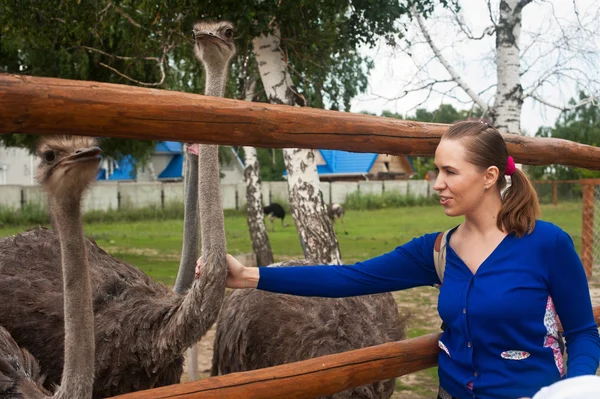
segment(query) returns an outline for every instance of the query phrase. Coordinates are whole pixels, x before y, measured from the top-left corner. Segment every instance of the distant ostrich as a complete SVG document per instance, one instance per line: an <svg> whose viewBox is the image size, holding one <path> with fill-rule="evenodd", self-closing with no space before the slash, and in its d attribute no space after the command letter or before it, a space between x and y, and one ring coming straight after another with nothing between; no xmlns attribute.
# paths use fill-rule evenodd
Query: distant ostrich
<svg viewBox="0 0 600 399"><path fill-rule="evenodd" d="M281 219L282 227L286 227L289 225L284 224L284 221L286 213L284 209L280 204L276 203L272 203L263 208L264 215L269 216L272 231L274 231L274 225L273 223L275 218Z"/></svg>
<svg viewBox="0 0 600 399"><path fill-rule="evenodd" d="M338 219L341 221L343 229L345 234L349 234L348 233L345 228L344 221L345 210L344 209L339 203L335 203L331 204L328 204L327 209L327 214L330 219L333 226L335 224L335 220Z"/></svg>
<svg viewBox="0 0 600 399"><path fill-rule="evenodd" d="M183 353L205 334L215 321L224 298L226 272L225 259L225 247L216 246L225 242L222 214L209 216L212 209L208 206L200 210L203 244L203 255L206 262L199 275L185 295L179 295L163 284L154 282L140 270L107 254L92 241L86 240L92 285L96 345L94 390L92 398L101 398L144 389L179 383L183 369ZM58 237L55 231L38 228L0 240L0 325L7 329L19 346L28 349L38 360L41 370L47 376L44 387L49 388L60 383L63 370L64 327L61 262ZM205 189L201 194L200 201L206 204L220 203L217 189ZM215 157L213 162L199 166L201 170L212 176L218 173L218 163ZM62 154L65 149L55 148L56 154ZM231 37L233 33L225 31L224 35Z"/></svg>
<svg viewBox="0 0 600 399"><path fill-rule="evenodd" d="M60 238L60 251L62 258L62 273L64 297L64 303L59 305L64 308L64 372L60 386L52 396L42 387L43 379L37 360L26 350L20 348L6 329L0 327L0 396L4 398L92 398L95 346L94 341L92 295L80 207L84 190L95 180L100 158L100 151L93 139L80 137L42 139L37 151L41 159L38 169L38 179L47 191L51 213ZM16 289L29 279L42 277L27 273L27 267L21 270L22 264L2 264L3 279L7 279L8 286L14 284ZM29 334L39 333L35 327ZM28 304L14 304L23 308Z"/></svg>
<svg viewBox="0 0 600 399"><path fill-rule="evenodd" d="M399 340L405 338L405 323L408 316L399 314L397 305L391 293L334 299L330 298L304 297L272 293L255 289L239 289L233 291L225 300L217 324L211 372L211 376L264 368ZM355 398L360 399L389 398L394 390L395 379L389 379L338 393L329 397L335 399ZM302 260L297 260L274 264L267 267L288 266L305 266L312 263Z"/></svg>
<svg viewBox="0 0 600 399"><path fill-rule="evenodd" d="M174 291L182 295L193 283L196 263L198 256L198 205L201 209L202 243L202 253L204 257L209 256L220 262L225 262L226 246L222 205L220 191L220 179L218 157L218 146L190 144L186 156L185 203L184 228L182 255ZM194 54L203 65L205 70L205 95L219 97L224 97L230 62L236 51L233 39L233 25L227 21L201 22L195 24L193 31L195 41ZM193 379L197 378L197 367L196 350L191 350L188 354L188 374Z"/></svg>

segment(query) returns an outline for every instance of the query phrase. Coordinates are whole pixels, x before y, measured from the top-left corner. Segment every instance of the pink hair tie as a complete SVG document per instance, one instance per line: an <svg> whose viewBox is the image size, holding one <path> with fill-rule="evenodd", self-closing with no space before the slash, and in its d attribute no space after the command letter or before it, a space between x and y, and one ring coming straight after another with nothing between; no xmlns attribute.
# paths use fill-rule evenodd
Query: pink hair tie
<svg viewBox="0 0 600 399"><path fill-rule="evenodd" d="M505 172L505 176L506 175L510 176L515 172L516 168L513 157L512 156L508 156L508 160L507 165Z"/></svg>

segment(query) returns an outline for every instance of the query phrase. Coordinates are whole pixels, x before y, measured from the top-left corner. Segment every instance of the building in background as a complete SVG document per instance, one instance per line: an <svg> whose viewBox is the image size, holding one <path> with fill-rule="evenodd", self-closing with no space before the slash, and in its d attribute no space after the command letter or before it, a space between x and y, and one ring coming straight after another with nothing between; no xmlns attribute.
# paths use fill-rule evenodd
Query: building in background
<svg viewBox="0 0 600 399"><path fill-rule="evenodd" d="M14 147L7 148L3 146L0 146L0 185L32 185L36 184L35 169L36 169L37 161L34 155L30 154L28 150Z"/></svg>
<svg viewBox="0 0 600 399"><path fill-rule="evenodd" d="M344 181L350 182L376 180L407 180L413 176L415 171L411 161L409 157L372 153L357 153L338 150L326 150L323 149L315 151L318 175L321 181L329 182Z"/></svg>
<svg viewBox="0 0 600 399"><path fill-rule="evenodd" d="M155 151L150 158L147 164L136 168L136 162L132 157L128 156L118 161L108 158L103 160L98 176L98 180L121 181L154 182L153 181L175 182L182 180L184 172L184 160L183 147L182 143L173 141L165 141L156 143ZM243 163L235 151L231 149L233 153L233 161L225 165L221 165L221 173L222 177L221 182L224 184L235 184L243 182Z"/></svg>

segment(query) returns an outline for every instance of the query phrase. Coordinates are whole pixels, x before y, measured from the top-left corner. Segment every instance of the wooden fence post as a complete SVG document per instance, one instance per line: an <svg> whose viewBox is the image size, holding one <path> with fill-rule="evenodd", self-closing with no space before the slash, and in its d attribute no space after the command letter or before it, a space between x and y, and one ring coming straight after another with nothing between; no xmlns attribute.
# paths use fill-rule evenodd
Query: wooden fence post
<svg viewBox="0 0 600 399"><path fill-rule="evenodd" d="M588 279L592 277L593 261L594 229L594 184L589 182L583 182L582 219L582 240L581 257Z"/></svg>

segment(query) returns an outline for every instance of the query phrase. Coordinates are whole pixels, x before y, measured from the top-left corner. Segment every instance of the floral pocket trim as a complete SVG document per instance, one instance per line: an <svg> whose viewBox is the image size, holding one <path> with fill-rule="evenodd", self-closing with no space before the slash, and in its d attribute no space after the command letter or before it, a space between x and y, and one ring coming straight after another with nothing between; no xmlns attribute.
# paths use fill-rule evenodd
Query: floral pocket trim
<svg viewBox="0 0 600 399"><path fill-rule="evenodd" d="M441 341L442 340L438 340L438 345L441 349L442 350L450 357L451 357L451 356L448 349L447 348Z"/></svg>
<svg viewBox="0 0 600 399"><path fill-rule="evenodd" d="M530 353L525 351L509 350L511 351L505 351L501 353L501 357L505 359L514 360L522 360L528 358L530 355Z"/></svg>

